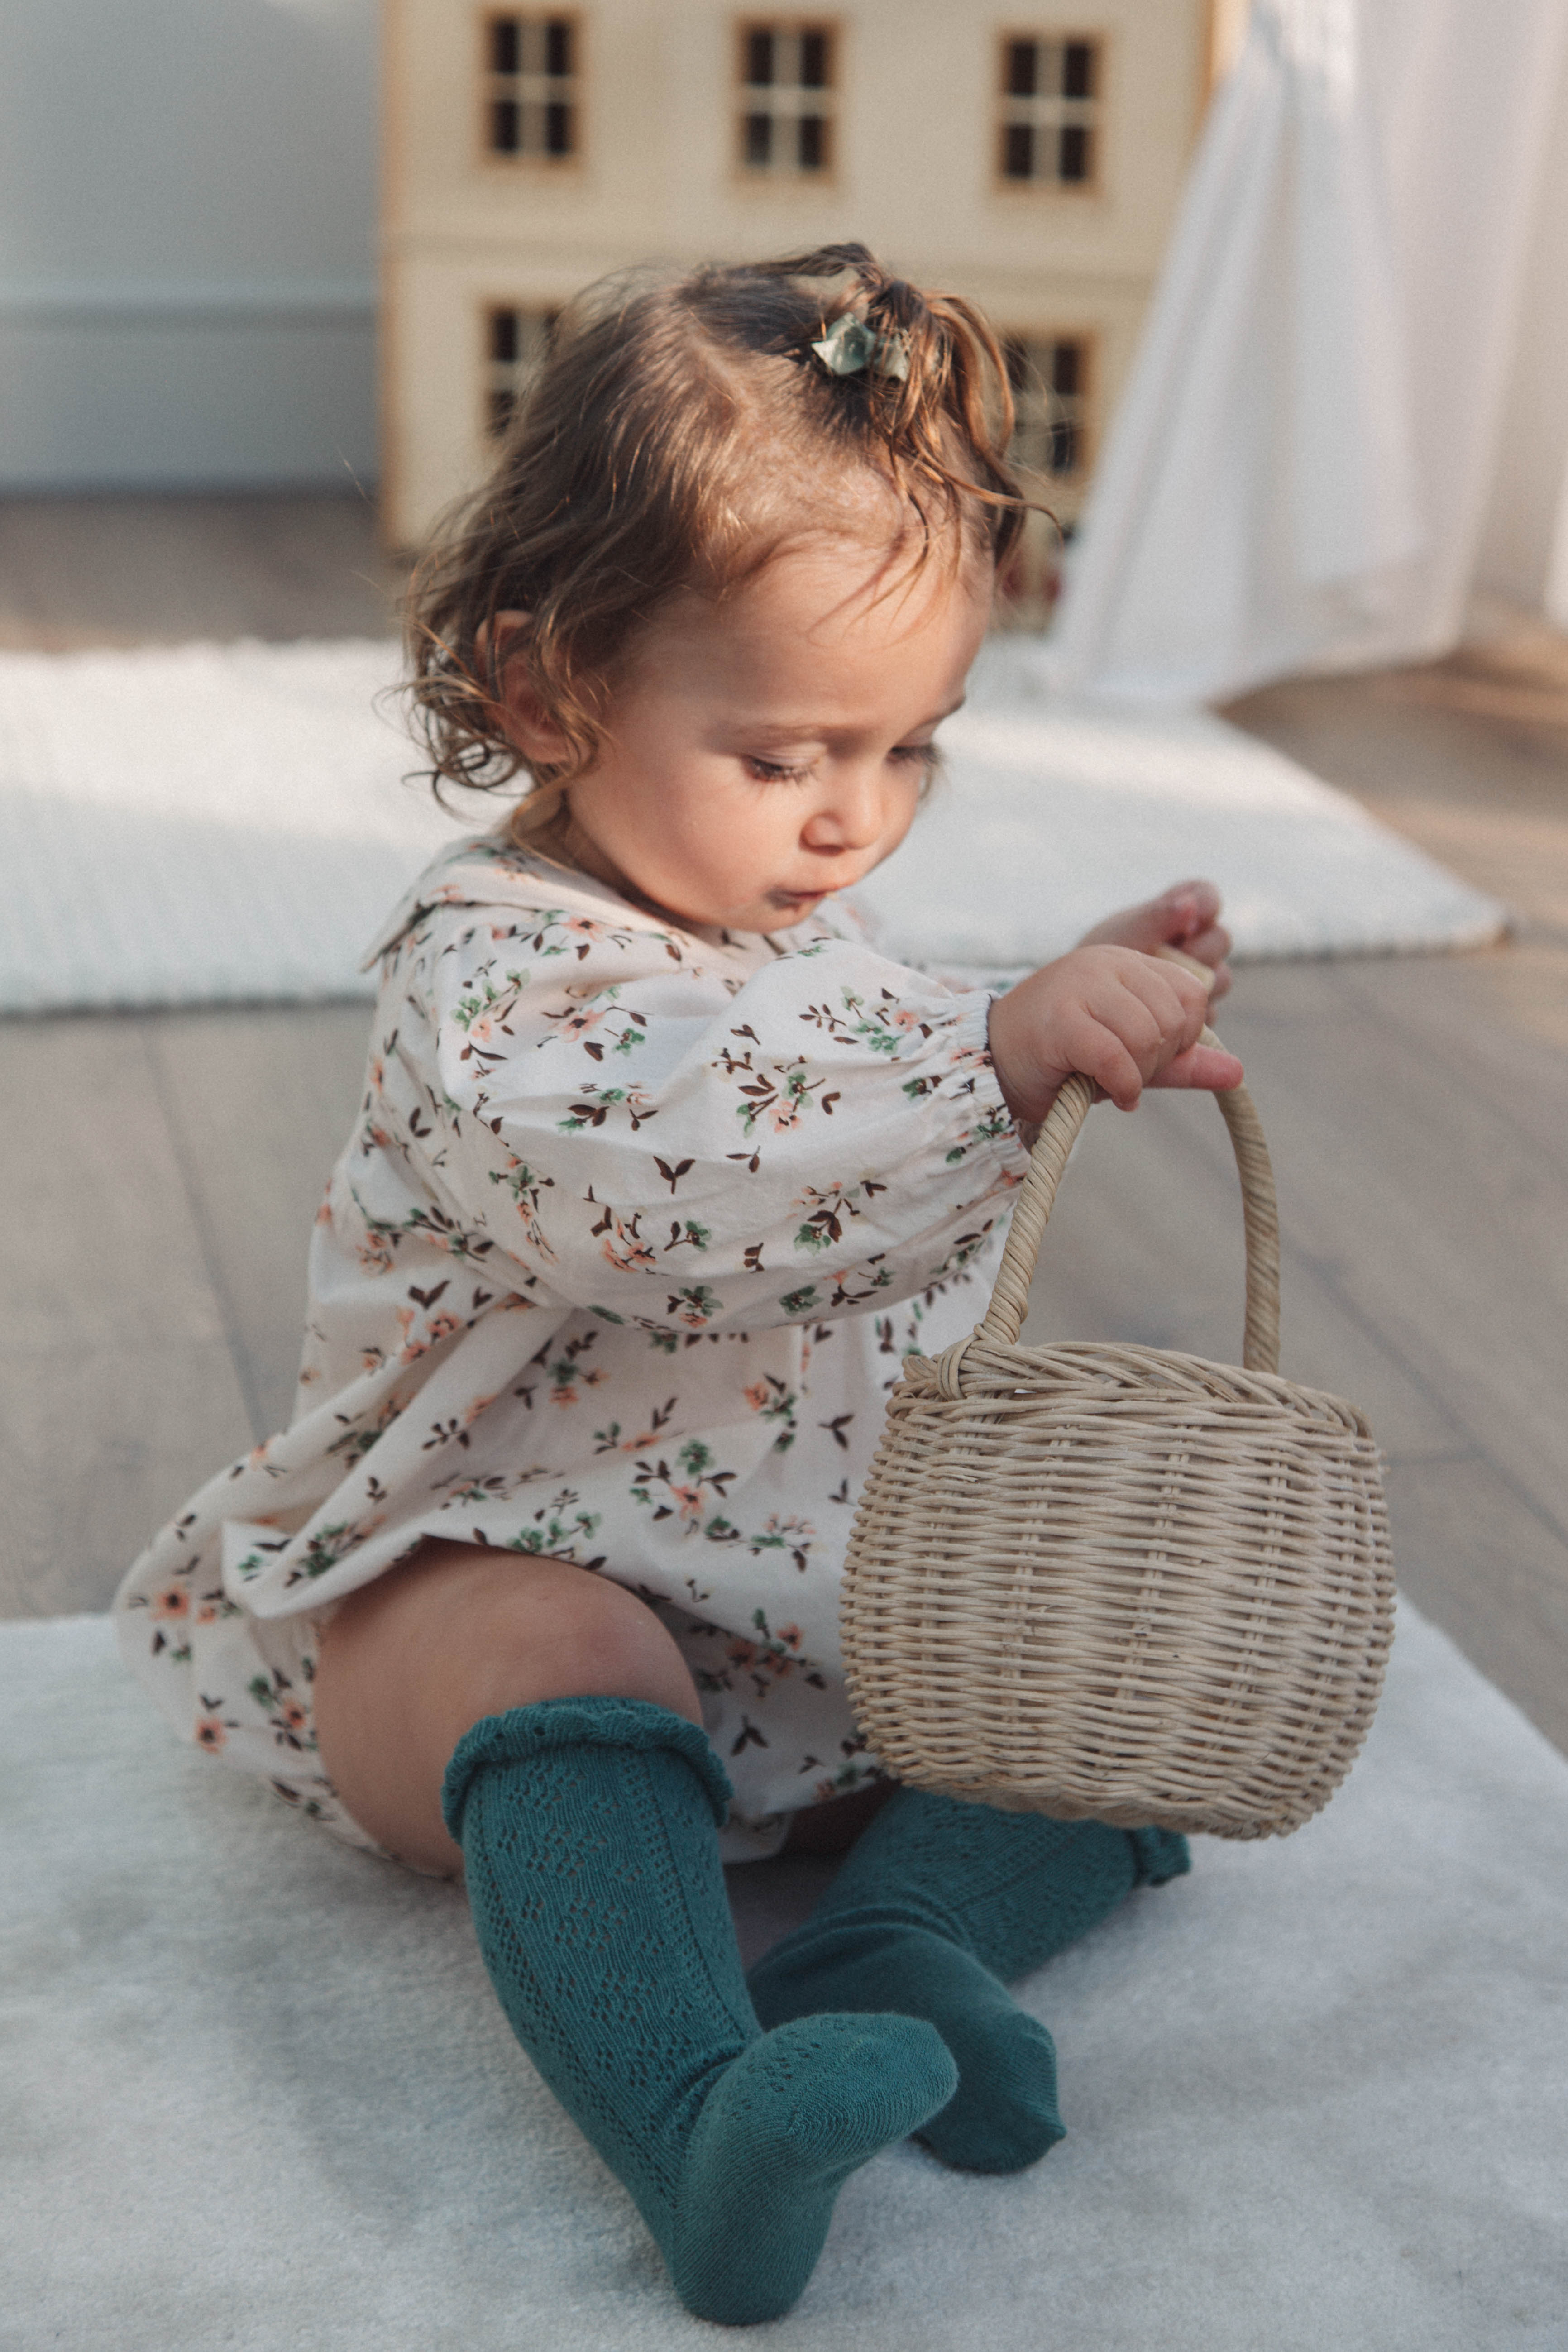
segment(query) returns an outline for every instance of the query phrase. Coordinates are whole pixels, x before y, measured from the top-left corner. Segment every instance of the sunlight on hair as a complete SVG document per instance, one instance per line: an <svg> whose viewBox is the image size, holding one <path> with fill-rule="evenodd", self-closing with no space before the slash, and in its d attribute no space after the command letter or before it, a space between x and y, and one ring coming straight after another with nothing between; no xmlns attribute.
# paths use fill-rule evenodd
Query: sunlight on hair
<svg viewBox="0 0 1568 2352"><path fill-rule="evenodd" d="M931 557L1005 563L1030 505L1006 457L1015 416L1006 363L994 331L973 305L891 277L862 246L839 244L783 259L675 274L645 268L593 285L558 320L551 347L517 407L489 479L447 519L415 575L407 605L413 696L438 794L444 782L502 792L526 772L531 788L511 822L517 835L537 835L555 819L566 787L594 761L611 690L636 632L680 588L721 596L790 547L865 519L868 540L910 554L888 568L889 593L901 593ZM527 763L506 730L496 619L525 615L506 635L504 663L523 665L528 691L563 743L560 760ZM844 319L864 327L857 349L897 349L904 367L831 372L815 350Z"/></svg>

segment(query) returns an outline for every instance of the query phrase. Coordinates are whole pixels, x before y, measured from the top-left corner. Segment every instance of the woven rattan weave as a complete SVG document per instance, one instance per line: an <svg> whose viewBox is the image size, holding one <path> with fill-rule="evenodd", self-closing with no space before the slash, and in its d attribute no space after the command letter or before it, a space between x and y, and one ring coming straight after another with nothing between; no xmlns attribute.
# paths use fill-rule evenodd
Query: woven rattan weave
<svg viewBox="0 0 1568 2352"><path fill-rule="evenodd" d="M1246 1370L1131 1345L1018 1345L1035 1262L1066 1159L1093 1097L1088 1081L1073 1078L1059 1093L1037 1142L987 1314L974 1334L936 1359L907 1358L857 1517L845 1574L842 1622L848 1691L868 1745L905 1782L1011 1809L1246 1838L1289 1832L1321 1808L1352 1766L1375 1710L1392 1633L1394 1593L1377 1446L1352 1406L1278 1377L1279 1231L1268 1149L1246 1088L1220 1097L1241 1177L1247 1239Z"/></svg>

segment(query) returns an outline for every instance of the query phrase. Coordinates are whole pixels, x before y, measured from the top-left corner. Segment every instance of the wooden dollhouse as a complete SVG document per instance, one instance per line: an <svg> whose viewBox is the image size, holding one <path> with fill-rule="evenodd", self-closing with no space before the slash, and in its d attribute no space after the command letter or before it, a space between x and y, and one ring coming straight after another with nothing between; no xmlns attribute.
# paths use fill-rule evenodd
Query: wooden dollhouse
<svg viewBox="0 0 1568 2352"><path fill-rule="evenodd" d="M682 262L775 253L857 237L911 276L978 299L1005 335L1019 406L1018 451L1065 525L1077 514L1103 421L1129 364L1203 106L1246 0L1055 0L980 8L970 0L853 0L820 15L769 15L712 0L584 0L573 6L499 5L492 0L386 0L383 397L384 512L392 544L416 545L442 508L478 476L563 301L600 274L648 257ZM1037 540L1014 588L1024 609L1039 602L1049 568Z"/></svg>

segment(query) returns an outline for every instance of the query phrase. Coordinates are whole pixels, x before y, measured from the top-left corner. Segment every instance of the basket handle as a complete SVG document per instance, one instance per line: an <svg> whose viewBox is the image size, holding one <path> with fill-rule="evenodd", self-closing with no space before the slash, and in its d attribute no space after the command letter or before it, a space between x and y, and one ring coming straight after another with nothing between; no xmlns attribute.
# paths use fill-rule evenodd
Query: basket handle
<svg viewBox="0 0 1568 2352"><path fill-rule="evenodd" d="M1074 1075L1060 1087L1041 1127L1016 1203L989 1307L974 1336L1008 1347L1017 1344L1041 1244L1066 1161L1095 1097L1091 1080ZM1215 1096L1230 1134L1241 1185L1246 1238L1246 1311L1242 1361L1247 1370L1279 1371L1279 1251L1277 1203L1269 1155L1255 1105L1245 1085ZM1205 1025L1199 1043L1216 1047L1220 1042Z"/></svg>

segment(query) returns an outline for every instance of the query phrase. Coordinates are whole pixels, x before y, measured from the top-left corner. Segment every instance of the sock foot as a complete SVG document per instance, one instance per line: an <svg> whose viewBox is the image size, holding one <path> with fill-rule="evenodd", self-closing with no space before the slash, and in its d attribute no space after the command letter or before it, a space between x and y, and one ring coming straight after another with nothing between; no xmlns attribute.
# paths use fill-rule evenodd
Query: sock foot
<svg viewBox="0 0 1568 2352"><path fill-rule="evenodd" d="M890 1925L875 1927L807 1928L757 1964L748 1983L763 2024L802 2014L806 2000L835 2011L900 2011L934 2026L958 2066L959 2084L949 2103L917 2135L939 2159L957 2168L996 2173L1017 2171L1036 2162L1065 2135L1057 2105L1056 2053L1049 2032L1018 2007L992 1973L954 1944L925 1929Z"/></svg>
<svg viewBox="0 0 1568 2352"><path fill-rule="evenodd" d="M1144 1828L1127 1832L1133 1853L1138 1883L1158 1886L1191 1871L1191 1849L1184 1835L1154 1828Z"/></svg>
<svg viewBox="0 0 1568 2352"><path fill-rule="evenodd" d="M797 2300L819 2255L842 2183L882 2147L918 2132L952 2100L957 2083L957 2068L937 2032L927 2022L894 2015L819 2015L788 2023L746 2048L726 2069L708 2096L687 2147L665 2249L675 2289L696 2316L731 2326L780 2317Z"/></svg>

